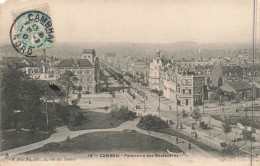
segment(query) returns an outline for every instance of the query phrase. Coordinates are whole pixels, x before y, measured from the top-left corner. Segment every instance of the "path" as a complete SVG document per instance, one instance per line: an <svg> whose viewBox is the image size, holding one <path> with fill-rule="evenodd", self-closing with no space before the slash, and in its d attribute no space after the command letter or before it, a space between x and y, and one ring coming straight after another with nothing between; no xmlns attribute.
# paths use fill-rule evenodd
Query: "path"
<svg viewBox="0 0 260 166"><path fill-rule="evenodd" d="M173 144L176 144L175 139L176 141L176 137L165 134L154 132L148 132L148 131L137 128L136 126L139 121L139 118L137 118L133 121L128 121L115 128L103 129L91 129L76 131L70 131L66 126L57 129L57 133L52 134L51 137L43 141L24 146L13 149L8 150L0 153L2 157L7 153L11 156L15 155L29 151L39 148L48 143L53 142L58 142L65 141L67 137L74 138L80 135L81 135L94 132L117 131L122 131L126 129L135 130L140 133L162 139L169 142ZM209 154L198 147L194 145L192 145L192 149L188 149L188 141L179 138L180 143L176 145L179 146L181 150L185 152L185 156L190 156L201 155L211 157Z"/></svg>

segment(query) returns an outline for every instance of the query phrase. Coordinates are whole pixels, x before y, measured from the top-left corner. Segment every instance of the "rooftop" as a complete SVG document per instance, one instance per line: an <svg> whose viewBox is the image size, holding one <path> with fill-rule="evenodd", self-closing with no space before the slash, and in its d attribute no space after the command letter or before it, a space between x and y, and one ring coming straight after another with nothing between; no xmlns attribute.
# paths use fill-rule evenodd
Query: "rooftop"
<svg viewBox="0 0 260 166"><path fill-rule="evenodd" d="M56 63L55 67L93 67L93 65L87 60L89 59L65 59L61 60L57 65Z"/></svg>
<svg viewBox="0 0 260 166"><path fill-rule="evenodd" d="M229 85L237 91L247 90L252 88L252 86L248 83L247 83L244 81L243 81L237 80L239 81L229 82Z"/></svg>
<svg viewBox="0 0 260 166"><path fill-rule="evenodd" d="M95 54L95 49L83 49L83 55L84 53L89 54Z"/></svg>

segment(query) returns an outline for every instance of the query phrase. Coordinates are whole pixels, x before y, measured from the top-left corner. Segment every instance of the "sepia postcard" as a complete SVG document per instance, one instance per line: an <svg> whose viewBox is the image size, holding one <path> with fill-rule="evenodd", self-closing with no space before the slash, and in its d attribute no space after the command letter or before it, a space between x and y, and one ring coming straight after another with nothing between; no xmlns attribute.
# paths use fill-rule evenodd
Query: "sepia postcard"
<svg viewBox="0 0 260 166"><path fill-rule="evenodd" d="M259 166L260 152L260 33L258 26L260 22L260 0L254 0L72 0L0 0L0 151L0 166L11 165L103 165L133 166L140 165L181 166L199 165Z"/></svg>

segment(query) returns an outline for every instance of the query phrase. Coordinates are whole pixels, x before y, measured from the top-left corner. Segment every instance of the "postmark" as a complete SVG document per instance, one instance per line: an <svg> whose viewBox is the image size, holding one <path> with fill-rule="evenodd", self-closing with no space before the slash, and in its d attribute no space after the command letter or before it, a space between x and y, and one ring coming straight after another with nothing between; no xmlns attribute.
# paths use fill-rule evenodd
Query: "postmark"
<svg viewBox="0 0 260 166"><path fill-rule="evenodd" d="M12 45L17 52L23 55L28 56L32 56L34 51L52 47L55 45L54 34L54 29L52 23L52 21L48 14L45 13L41 11L35 10L31 10L20 13L15 19L14 22L11 27L10 32L10 38Z"/></svg>

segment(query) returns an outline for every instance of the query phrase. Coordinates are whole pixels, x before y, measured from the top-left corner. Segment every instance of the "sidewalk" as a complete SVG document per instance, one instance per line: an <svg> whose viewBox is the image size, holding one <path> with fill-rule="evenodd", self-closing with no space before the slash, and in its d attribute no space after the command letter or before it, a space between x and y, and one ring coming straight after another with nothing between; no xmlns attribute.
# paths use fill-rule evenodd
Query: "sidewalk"
<svg viewBox="0 0 260 166"><path fill-rule="evenodd" d="M84 134L95 132L117 131L122 131L126 129L135 130L140 133L158 138L162 139L169 142L175 145L175 141L176 137L167 135L165 134L154 132L150 132L137 128L136 126L139 121L139 118L137 118L133 121L128 121L120 125L119 127L106 129L94 129L75 131L70 131L66 126L57 129L57 133L52 134L51 137L46 140L32 144L1 152L1 157L2 157L7 153L11 156L15 155L29 151L42 147L45 144L52 142L58 142L65 141L67 137L73 138L78 136ZM182 139L178 139L180 143L176 145L179 146L181 150L185 152L185 156L191 156L202 155L210 157L213 157L198 147L194 145L192 145L192 149L188 149L188 141Z"/></svg>

